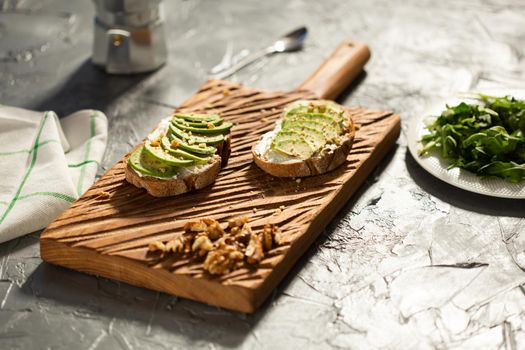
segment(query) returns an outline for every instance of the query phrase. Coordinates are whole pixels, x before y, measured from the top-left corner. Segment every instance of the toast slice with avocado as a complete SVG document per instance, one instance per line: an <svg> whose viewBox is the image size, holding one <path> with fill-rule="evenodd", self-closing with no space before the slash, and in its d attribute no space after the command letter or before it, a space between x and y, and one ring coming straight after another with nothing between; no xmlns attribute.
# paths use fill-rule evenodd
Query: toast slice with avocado
<svg viewBox="0 0 525 350"><path fill-rule="evenodd" d="M252 151L255 162L262 170L276 177L304 177L322 174L332 170L344 163L351 149L355 133L355 127L350 114L347 110L331 101L321 100L312 101L302 100L288 105L284 110L282 118L276 124L275 129L263 135L259 141L253 146Z"/></svg>
<svg viewBox="0 0 525 350"><path fill-rule="evenodd" d="M215 181L221 168L226 165L230 154L230 147L231 139L230 130L234 124L224 121L218 114L188 114L176 113L171 117L165 118L143 143L133 150L127 159L127 165L125 170L126 180L137 187L146 189L149 194L156 197L173 196L208 186Z"/></svg>

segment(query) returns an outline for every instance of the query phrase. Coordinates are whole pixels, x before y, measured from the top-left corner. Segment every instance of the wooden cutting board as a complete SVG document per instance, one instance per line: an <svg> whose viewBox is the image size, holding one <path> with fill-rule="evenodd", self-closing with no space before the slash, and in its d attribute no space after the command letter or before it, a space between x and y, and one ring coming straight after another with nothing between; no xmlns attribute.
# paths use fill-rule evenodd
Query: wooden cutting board
<svg viewBox="0 0 525 350"><path fill-rule="evenodd" d="M178 108L185 112L218 112L227 120L234 122L232 152L227 168L223 169L214 185L199 191L169 198L156 198L127 183L124 175L125 159L117 163L41 234L41 256L45 261L91 274L112 278L132 284L226 308L250 313L256 310L374 169L395 143L400 131L400 118L392 113L358 108L350 108L354 121L359 127L353 147L346 163L334 171L323 175L297 180L272 177L259 169L252 160L251 147L262 134L272 129L286 104L304 98L334 98L359 74L369 56L368 47L355 41L346 41L340 45L318 70L295 91L285 93L257 90L226 81L210 80ZM286 243L270 251L257 269L241 269L224 276L216 277L207 274L199 263L171 256L163 258L148 252L148 244L156 240L167 241L181 234L184 223L191 219L209 217L222 221L239 214L251 217L252 228L257 230L267 223L274 223L281 227ZM109 193L109 199L99 195L102 191Z"/></svg>

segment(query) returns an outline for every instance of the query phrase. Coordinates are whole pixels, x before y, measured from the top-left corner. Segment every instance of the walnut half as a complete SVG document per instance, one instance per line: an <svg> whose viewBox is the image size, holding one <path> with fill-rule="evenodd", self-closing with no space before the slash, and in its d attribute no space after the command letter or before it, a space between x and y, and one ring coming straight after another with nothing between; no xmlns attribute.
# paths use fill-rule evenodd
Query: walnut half
<svg viewBox="0 0 525 350"><path fill-rule="evenodd" d="M203 266L210 274L217 275L227 274L235 269L242 267L243 263L244 255L234 247L228 245L224 245L216 250L209 252L204 262Z"/></svg>
<svg viewBox="0 0 525 350"><path fill-rule="evenodd" d="M259 235L254 234L252 233L247 247L246 250L245 254L247 258L247 262L250 264L258 264L262 259L264 255L263 245Z"/></svg>

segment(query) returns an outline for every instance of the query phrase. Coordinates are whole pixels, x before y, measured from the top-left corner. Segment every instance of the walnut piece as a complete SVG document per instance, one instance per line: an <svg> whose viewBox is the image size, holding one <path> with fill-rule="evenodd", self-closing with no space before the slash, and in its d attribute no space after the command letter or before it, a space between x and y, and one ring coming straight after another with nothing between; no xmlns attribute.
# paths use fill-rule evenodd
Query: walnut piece
<svg viewBox="0 0 525 350"><path fill-rule="evenodd" d="M166 247L164 243L159 241L155 241L148 244L148 251L153 252L157 252L159 251L163 253L166 252Z"/></svg>
<svg viewBox="0 0 525 350"><path fill-rule="evenodd" d="M236 217L238 218L230 219L228 222L228 227L231 228L238 227L242 227L244 224L248 223L248 218L246 217Z"/></svg>
<svg viewBox="0 0 525 350"><path fill-rule="evenodd" d="M192 251L197 253L200 257L205 255L214 248L213 244L209 238L210 237L206 236L203 232L203 234L199 234L195 239L192 246Z"/></svg>
<svg viewBox="0 0 525 350"><path fill-rule="evenodd" d="M271 226L268 224L264 226L261 236L261 238L264 250L267 251L271 250L273 245L273 238Z"/></svg>
<svg viewBox="0 0 525 350"><path fill-rule="evenodd" d="M243 263L244 255L234 247L229 245L224 245L216 250L209 252L204 262L203 266L210 274L217 275L221 275L226 274L238 268L242 267Z"/></svg>
<svg viewBox="0 0 525 350"><path fill-rule="evenodd" d="M170 145L171 145L172 148L175 149L179 147L180 143L176 140L172 140Z"/></svg>
<svg viewBox="0 0 525 350"><path fill-rule="evenodd" d="M264 255L263 246L260 237L257 235L252 233L250 239L249 243L246 249L245 255L247 258L247 262L250 264L255 264L259 263L262 259Z"/></svg>
<svg viewBox="0 0 525 350"><path fill-rule="evenodd" d="M185 232L189 233L190 232L199 232L206 231L208 225L202 220L197 220L199 221L190 221L185 224L184 227Z"/></svg>
<svg viewBox="0 0 525 350"><path fill-rule="evenodd" d="M160 133L158 137L155 139L151 141L150 142L151 146L155 147L159 147L161 143L161 140L164 135L163 133Z"/></svg>
<svg viewBox="0 0 525 350"><path fill-rule="evenodd" d="M169 252L178 253L182 253L184 252L185 242L184 238L181 236L167 242L166 245L166 250L169 254Z"/></svg>
<svg viewBox="0 0 525 350"><path fill-rule="evenodd" d="M252 232L250 225L246 223L241 227L235 227L231 228L230 232L232 237L234 241L243 246L244 246L248 245Z"/></svg>
<svg viewBox="0 0 525 350"><path fill-rule="evenodd" d="M224 229L221 227L219 222L215 220L211 219L203 219L203 221L207 224L207 228L206 231L208 235L211 240L216 240L223 236L224 234Z"/></svg>
<svg viewBox="0 0 525 350"><path fill-rule="evenodd" d="M282 244L282 237L280 229L275 225L273 224L266 224L263 229L262 235L263 237L263 243L265 250L266 251L270 250L273 246L277 246Z"/></svg>
<svg viewBox="0 0 525 350"><path fill-rule="evenodd" d="M219 275L226 274L247 264L256 265L262 261L266 252L270 250L281 242L281 236L279 228L272 224L266 224L261 232L254 232L248 222L248 217L237 217L228 221L228 228L224 229L217 220L206 218L187 222L184 226L185 233L165 243L159 241L151 242L148 248L150 252L161 252L161 258L166 253L181 254L198 259L204 258L203 268L213 275Z"/></svg>

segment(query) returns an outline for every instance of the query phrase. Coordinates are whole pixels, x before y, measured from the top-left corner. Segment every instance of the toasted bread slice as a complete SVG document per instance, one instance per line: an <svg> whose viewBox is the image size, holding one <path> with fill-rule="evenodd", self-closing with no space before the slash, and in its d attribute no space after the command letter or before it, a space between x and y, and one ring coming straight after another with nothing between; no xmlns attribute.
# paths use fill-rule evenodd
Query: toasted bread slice
<svg viewBox="0 0 525 350"><path fill-rule="evenodd" d="M209 163L194 166L181 169L181 171L175 178L160 178L151 176L143 175L139 173L129 165L128 160L129 156L124 160L126 164L125 175L128 182L139 188L143 188L151 195L155 197L165 197L177 195L206 187L214 183L222 166L226 166L231 152L231 134L227 134L224 141L220 144L216 145L218 152L214 155Z"/></svg>
<svg viewBox="0 0 525 350"><path fill-rule="evenodd" d="M340 136L338 144L331 144L327 145L308 159L304 159L289 157L278 159L271 159L265 156L265 152L270 146L271 140L275 134L275 130L264 135L252 149L252 153L256 164L264 171L276 177L304 177L317 175L325 173L335 169L344 163L352 147L355 134L355 126L348 111L345 108L343 118L346 122L345 125L344 134ZM335 103L328 101L315 101L316 104L329 103L333 105Z"/></svg>
<svg viewBox="0 0 525 350"><path fill-rule="evenodd" d="M137 187L146 189L149 194L156 197L162 197L173 196L203 188L215 182L221 167L221 156L215 155L210 163L200 166L193 171L190 168L184 175L180 175L172 179L164 179L148 176L143 176L137 173L128 163L125 170L126 180Z"/></svg>

